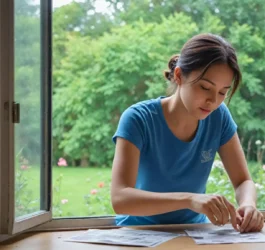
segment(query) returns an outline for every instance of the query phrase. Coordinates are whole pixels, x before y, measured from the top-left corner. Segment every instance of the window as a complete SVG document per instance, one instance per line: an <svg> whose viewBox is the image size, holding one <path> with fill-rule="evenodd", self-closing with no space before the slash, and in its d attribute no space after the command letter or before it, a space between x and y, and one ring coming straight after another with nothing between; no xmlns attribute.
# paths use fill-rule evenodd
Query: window
<svg viewBox="0 0 265 250"><path fill-rule="evenodd" d="M50 172L51 146L51 119L50 92L51 88L50 73L50 19L49 15L50 1L35 1L31 4L26 1L16 1L4 1L1 5L1 38L3 35L3 42L1 48L1 60L5 60L1 65L1 76L3 80L1 84L2 103L4 112L2 116L1 133L2 138L1 181L1 191L2 195L1 206L1 234L14 234L48 221L52 218L50 205L51 201L50 190L51 177ZM33 177L27 176L25 171L31 167Z"/></svg>
<svg viewBox="0 0 265 250"><path fill-rule="evenodd" d="M135 102L164 95L166 86L162 74L169 56L176 53L187 39L198 32L210 32L224 35L236 47L243 75L243 85L231 101L230 109L239 127L238 131L258 193L258 209L265 210L265 190L263 182L265 175L264 72L265 41L263 0L256 0L243 2L235 0L232 7L226 3L215 0L131 1L107 1L99 0L71 1L53 0L53 8L50 0L2 0L0 4L0 89L1 126L0 131L0 189L1 235L13 234L47 222L42 228L105 226L113 225L114 221L110 200L111 165L114 151L114 145L111 138L115 131L121 114L127 107ZM207 192L212 193L219 192L235 203L231 185L217 155L207 187ZM20 109L20 122L16 123L18 117L13 113Z"/></svg>

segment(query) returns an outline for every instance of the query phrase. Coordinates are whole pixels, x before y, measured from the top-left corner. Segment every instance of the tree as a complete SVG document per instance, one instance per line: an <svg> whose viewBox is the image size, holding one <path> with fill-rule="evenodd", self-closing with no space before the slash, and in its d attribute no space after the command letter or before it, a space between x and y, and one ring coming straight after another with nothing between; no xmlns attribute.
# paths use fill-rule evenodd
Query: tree
<svg viewBox="0 0 265 250"><path fill-rule="evenodd" d="M204 0L174 0L170 1L160 0L118 0L106 0L113 11L108 14L104 14L104 20L110 20L109 24L105 30L97 23L98 13L94 14L95 18L86 22L88 28L84 30L83 20L87 20L87 12L80 10L81 4L73 4L61 10L63 14L57 16L64 25L55 25L59 35L54 41L54 56L56 54L54 71L55 111L55 131L56 151L70 155L76 155L76 160L89 158L90 164L100 164L99 156L95 153L103 149L108 155L112 155L111 146L104 141L104 136L111 137L115 126L102 128L102 137L85 131L90 127L96 131L106 120L117 125L117 120L121 111L135 101L156 96L164 92L164 82L161 76L161 71L170 55L179 52L185 41L193 35L203 32L209 32L221 35L228 39L237 50L239 62L243 73L243 81L241 87L232 100L230 108L239 127L238 131L245 149L251 160L256 156L255 150L249 149L252 140L265 139L264 108L265 69L264 58L265 34L262 21L265 15L264 6L260 0L247 1L234 0L232 6L230 1ZM89 114L93 119L85 125L80 115L81 109L84 114ZM81 98L81 94L73 100L72 93L80 93L79 85L88 98ZM68 96L61 107L55 100L63 95ZM103 144L99 143L91 148L85 148L86 142L92 145L98 140L103 140ZM99 103L106 103L105 112L109 111L108 115L97 110L102 107ZM85 1L88 7L92 11L95 1ZM74 21L66 22L64 13L71 13L72 17L66 19ZM148 68L145 64L154 59L152 67ZM131 93L137 93L137 97L131 98L127 96ZM82 130L82 137L76 137L74 134ZM131 71L125 71L124 67L130 65ZM134 37L143 37L147 42L140 40ZM63 49L59 51L60 41L62 41ZM254 9L255 13L249 13L249 9ZM91 27L95 27L95 33L91 32ZM78 147L83 148L80 152L76 152ZM112 93L116 95L112 103ZM95 93L102 96L95 98ZM107 156L102 161L112 158ZM131 76L127 79L125 72ZM130 84L124 84L125 79ZM69 108L70 103L73 107ZM146 73L142 73L143 69ZM99 86L99 90L95 89Z"/></svg>
<svg viewBox="0 0 265 250"><path fill-rule="evenodd" d="M54 139L59 142L59 147L69 158L86 160L90 166L109 166L113 155L113 145L111 138L115 131L120 116L124 109L135 102L164 93L166 85L162 75L170 55L179 50L185 41L196 32L197 28L186 15L179 14L163 21L160 25L152 24L147 24L141 21L118 28L113 29L111 33L105 34L97 39L92 39L88 37L72 37L67 45L67 56L63 59L60 70L56 74L60 83L54 94ZM171 26L176 22L182 22L182 27L169 32L166 27Z"/></svg>

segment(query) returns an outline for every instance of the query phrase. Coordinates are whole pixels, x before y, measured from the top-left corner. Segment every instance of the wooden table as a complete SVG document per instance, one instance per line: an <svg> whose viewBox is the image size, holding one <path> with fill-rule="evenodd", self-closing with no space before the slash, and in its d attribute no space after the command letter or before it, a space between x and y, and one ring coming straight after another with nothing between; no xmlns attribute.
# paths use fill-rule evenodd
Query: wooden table
<svg viewBox="0 0 265 250"><path fill-rule="evenodd" d="M181 237L173 239L158 246L154 248L117 246L110 245L69 242L63 241L72 236L82 233L86 230L77 230L75 231L63 231L49 232L27 233L21 235L14 239L4 242L0 246L0 250L136 250L134 249L143 250L149 249L172 250L195 250L199 249L210 250L265 250L265 243L253 243L231 244L207 245L196 245L192 238L188 237ZM213 227L213 225L207 224L196 224L192 225L162 225L152 226L130 227L136 229L156 230L170 232L182 232L186 229L199 228L208 228ZM264 227L263 229L262 233L265 233Z"/></svg>

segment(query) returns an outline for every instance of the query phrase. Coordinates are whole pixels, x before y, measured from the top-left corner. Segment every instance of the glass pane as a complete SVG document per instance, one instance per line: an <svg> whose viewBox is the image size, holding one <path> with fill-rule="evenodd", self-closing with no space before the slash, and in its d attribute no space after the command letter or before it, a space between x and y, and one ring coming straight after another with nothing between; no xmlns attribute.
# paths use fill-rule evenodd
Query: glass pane
<svg viewBox="0 0 265 250"><path fill-rule="evenodd" d="M15 215L17 217L27 215L40 210L40 176L42 164L41 163L41 128L40 124L41 118L41 82L40 78L41 60L40 29L40 1L19 0L15 0L15 94L14 98L16 102L20 104L20 123L15 125Z"/></svg>

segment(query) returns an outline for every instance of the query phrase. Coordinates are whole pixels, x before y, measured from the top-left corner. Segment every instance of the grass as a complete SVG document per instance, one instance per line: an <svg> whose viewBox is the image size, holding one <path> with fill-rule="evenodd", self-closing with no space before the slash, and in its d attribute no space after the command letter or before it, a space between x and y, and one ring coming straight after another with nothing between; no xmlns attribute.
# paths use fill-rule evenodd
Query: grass
<svg viewBox="0 0 265 250"><path fill-rule="evenodd" d="M105 212L104 207L101 210L103 202L106 206L110 205L110 196L109 191L111 176L111 168L87 168L65 167L53 167L53 176L52 180L53 186L53 202L55 210L58 216L69 216L79 216L102 215L107 215L105 214L100 214L100 211ZM27 185L24 189L24 194L19 194L20 197L24 195L31 196L31 200L40 199L40 173L39 168L33 167L26 170L16 170L23 174L23 178L27 179ZM89 192L95 188L99 193L93 195ZM39 207L39 203L35 204L30 204L35 208L35 212ZM99 188L99 183L104 183L104 187ZM67 200L66 204L62 204L62 200ZM16 182L20 182L17 178ZM88 196L86 199L83 197Z"/></svg>
<svg viewBox="0 0 265 250"><path fill-rule="evenodd" d="M92 189L100 190L98 184L102 182L104 183L104 192L109 192L110 181L111 173L111 169L107 168L101 168L103 169L95 168L63 168L55 167L53 170L53 186L55 183L55 179L61 174L63 175L61 189L61 199L66 199L69 201L64 206L65 211L70 215L71 212L75 216L86 216L90 215L88 207L85 205L85 201L84 196L90 194Z"/></svg>
<svg viewBox="0 0 265 250"><path fill-rule="evenodd" d="M63 167L54 166L53 171L53 217L70 217L95 216L114 215L110 201L111 168L97 168ZM28 214L39 210L40 186L40 172L38 167L32 167L25 170L16 169L16 216ZM207 193L215 193L222 194L235 204L234 193L230 180L223 168L213 168L207 184ZM253 179L258 186L258 208L264 209L265 205L265 186L264 184L265 172L259 164L255 163L249 163L249 168L252 175Z"/></svg>

